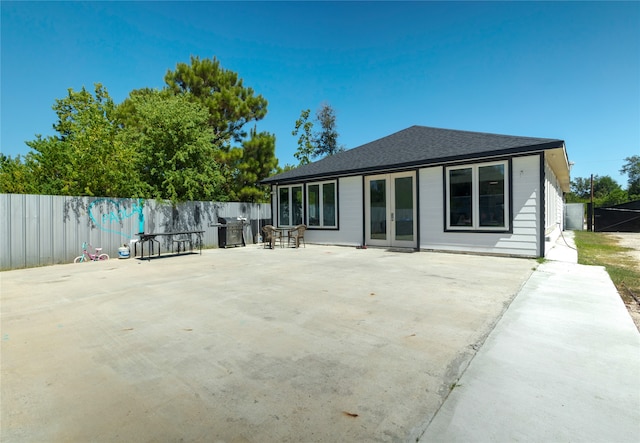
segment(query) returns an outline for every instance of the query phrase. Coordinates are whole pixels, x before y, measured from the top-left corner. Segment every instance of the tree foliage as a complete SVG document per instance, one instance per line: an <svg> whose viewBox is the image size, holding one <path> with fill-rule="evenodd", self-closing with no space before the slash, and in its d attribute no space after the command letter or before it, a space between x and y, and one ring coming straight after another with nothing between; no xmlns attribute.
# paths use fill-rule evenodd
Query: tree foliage
<svg viewBox="0 0 640 443"><path fill-rule="evenodd" d="M255 95L253 88L243 86L243 81L235 72L222 68L217 58L201 60L198 56L191 56L190 65L183 63L178 63L174 72L169 70L165 76L165 80L168 90L177 95L186 93L193 101L199 101L209 112L209 124L213 130L215 144L227 143L231 140L239 142L247 135L243 128L248 122L261 120L267 114L267 100L260 95Z"/></svg>
<svg viewBox="0 0 640 443"><path fill-rule="evenodd" d="M0 193L29 194L34 194L39 192L32 178L32 174L30 170L22 160L20 156L14 158L0 154Z"/></svg>
<svg viewBox="0 0 640 443"><path fill-rule="evenodd" d="M214 133L208 124L209 115L207 109L185 96L165 96L157 91L147 91L142 93L133 94L126 100L127 114L127 122L124 126L123 137L127 144L135 149L137 155L134 169L144 184L144 192L146 196L174 201L187 200L211 200L220 198L222 177L216 160L216 148L210 143Z"/></svg>
<svg viewBox="0 0 640 443"><path fill-rule="evenodd" d="M321 129L316 135L316 155L321 156L330 156L335 154L344 150L344 148L338 144L338 134L336 126L336 117L334 109L329 104L325 103L321 105L316 114L317 121L319 122Z"/></svg>
<svg viewBox="0 0 640 443"><path fill-rule="evenodd" d="M275 136L267 132L257 132L256 128L253 128L250 133L250 138L242 143L242 149L237 149L237 154L235 157L234 169L236 173L234 177L235 183L233 195L237 201L249 202L262 202L269 201L270 191L269 186L257 185L261 180L268 177L277 171L278 161L275 155Z"/></svg>
<svg viewBox="0 0 640 443"><path fill-rule="evenodd" d="M616 181L609 176L603 176L593 175L593 193L594 205L598 207L619 204L629 201L629 195ZM567 197L567 202L571 203L580 202L586 203L591 201L591 177L578 177L571 181L571 192Z"/></svg>
<svg viewBox="0 0 640 443"><path fill-rule="evenodd" d="M299 161L301 165L308 164L315 158L333 155L344 150L344 147L338 144L338 133L336 127L336 118L334 109L328 104L323 103L316 112L316 122L320 125L320 130L313 132L314 122L309 120L310 114L310 109L302 110L299 118L295 123L295 127L291 134L298 137L298 147L294 155Z"/></svg>
<svg viewBox="0 0 640 443"><path fill-rule="evenodd" d="M603 176L593 175L593 182L594 206L599 207L619 204L640 199L640 155L636 155L625 158L625 162L620 170L620 174L626 174L628 178L628 188L625 190L614 180L609 176ZM567 202L590 202L591 198L591 177L577 177L571 181L571 192L567 197Z"/></svg>
<svg viewBox="0 0 640 443"><path fill-rule="evenodd" d="M139 180L130 178L128 169L135 154L130 147L122 143L119 137L120 129L115 120L115 106L106 89L100 84L95 84L94 95L83 87L79 92L69 88L66 97L56 100L53 108L58 118L53 127L58 134L46 137L37 135L35 140L26 143L33 150L26 155L24 165L31 175L31 183L23 187L43 194L104 196L135 195L139 190Z"/></svg>
<svg viewBox="0 0 640 443"><path fill-rule="evenodd" d="M314 141L314 136L312 131L313 127L313 122L309 121L310 109L300 111L301 113L300 118L296 120L294 129L291 134L294 136L298 136L298 148L294 155L301 165L309 164L315 155L316 148Z"/></svg>
<svg viewBox="0 0 640 443"><path fill-rule="evenodd" d="M640 198L640 155L636 155L625 158L625 163L619 172L622 174L626 174L628 177L628 187L627 191L630 195L637 196L637 198Z"/></svg>
<svg viewBox="0 0 640 443"><path fill-rule="evenodd" d="M173 200L218 200L249 199L253 201L267 201L269 196L257 182L278 169L275 153L275 137L265 132L251 131L249 139L244 127L248 122L261 120L267 113L267 101L244 84L237 73L222 68L217 59L202 59L191 57L191 64L178 63L174 72L170 70L165 75L166 87L160 91L147 88L132 91L123 103L116 105L102 85L96 83L93 95L83 87L79 92L69 89L66 97L56 100L53 107L58 117L54 127L57 135L45 137L38 135L26 144L32 149L24 158L0 157L0 192L127 197L163 198Z"/></svg>

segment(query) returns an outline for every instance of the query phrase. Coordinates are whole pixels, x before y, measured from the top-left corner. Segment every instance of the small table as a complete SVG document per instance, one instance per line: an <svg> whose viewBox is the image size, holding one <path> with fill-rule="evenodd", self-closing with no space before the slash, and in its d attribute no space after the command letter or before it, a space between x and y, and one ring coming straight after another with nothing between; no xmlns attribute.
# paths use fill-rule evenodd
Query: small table
<svg viewBox="0 0 640 443"><path fill-rule="evenodd" d="M191 235L197 235L198 240L200 256L202 252L202 234L206 231L200 230L202 231L182 231L176 232L154 233L139 233L140 240L134 245L134 256L137 256L137 244L140 243L141 247L141 259L144 259L144 244L149 242L150 248L150 254L148 255L149 259L153 253L154 243L157 243L158 251L157 255L160 256L160 242L155 238L159 236L169 236L173 242L172 236L177 235L188 235L190 240L176 240L179 242L178 247L178 254L180 251L180 244L184 245L188 241L191 245Z"/></svg>
<svg viewBox="0 0 640 443"><path fill-rule="evenodd" d="M284 241L288 234L288 228L275 228L278 233L279 233L279 237L281 245L281 247L284 247Z"/></svg>

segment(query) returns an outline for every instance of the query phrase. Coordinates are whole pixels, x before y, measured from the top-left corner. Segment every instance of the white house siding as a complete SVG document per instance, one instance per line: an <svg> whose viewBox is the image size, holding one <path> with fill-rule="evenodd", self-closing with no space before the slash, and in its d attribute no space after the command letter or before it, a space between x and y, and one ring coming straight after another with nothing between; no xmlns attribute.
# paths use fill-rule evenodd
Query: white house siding
<svg viewBox="0 0 640 443"><path fill-rule="evenodd" d="M545 163L545 242L546 240L545 253L549 250L551 246L555 243L564 228L564 208L563 195L559 181L546 161Z"/></svg>
<svg viewBox="0 0 640 443"><path fill-rule="evenodd" d="M436 167L423 169L419 171L420 197L420 249L426 249L448 251L485 253L534 257L539 255L539 222L537 217L540 193L539 155L514 158L512 162L512 200L513 208L512 233L445 232L444 223L444 208L443 167Z"/></svg>
<svg viewBox="0 0 640 443"><path fill-rule="evenodd" d="M308 230L305 234L305 239L312 243L323 244L335 244L356 246L362 244L363 216L363 199L362 176L350 177L340 178L338 182L338 202L339 230L330 230L314 229Z"/></svg>
<svg viewBox="0 0 640 443"><path fill-rule="evenodd" d="M545 215L545 233L548 234L554 231L558 231L563 228L563 213L564 209L563 202L563 195L560 184L552 170L546 162L545 164L545 206L546 210Z"/></svg>
<svg viewBox="0 0 640 443"><path fill-rule="evenodd" d="M539 256L541 251L540 226L542 222L539 215L541 210L540 167L540 155L514 158L512 162L513 194L512 198L513 206L513 234L508 238L501 240L502 246L509 246L513 254L527 256Z"/></svg>
<svg viewBox="0 0 640 443"><path fill-rule="evenodd" d="M444 239L444 198L443 167L432 167L418 170L419 195L419 208L420 212L419 217L420 248L433 249L443 249Z"/></svg>

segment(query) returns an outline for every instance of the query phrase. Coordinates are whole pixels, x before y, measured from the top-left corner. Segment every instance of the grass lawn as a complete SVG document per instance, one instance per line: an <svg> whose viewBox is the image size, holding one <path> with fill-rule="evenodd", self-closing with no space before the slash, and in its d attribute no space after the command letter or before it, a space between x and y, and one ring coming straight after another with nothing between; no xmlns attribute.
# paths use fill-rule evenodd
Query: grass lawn
<svg viewBox="0 0 640 443"><path fill-rule="evenodd" d="M575 237L575 241L578 251L578 263L588 265L593 265L604 266L625 303L634 303L632 292L638 298L640 298L640 273L634 268L635 264L635 260L624 252L630 249L620 246L615 238L605 233L598 233L586 231L574 231Z"/></svg>

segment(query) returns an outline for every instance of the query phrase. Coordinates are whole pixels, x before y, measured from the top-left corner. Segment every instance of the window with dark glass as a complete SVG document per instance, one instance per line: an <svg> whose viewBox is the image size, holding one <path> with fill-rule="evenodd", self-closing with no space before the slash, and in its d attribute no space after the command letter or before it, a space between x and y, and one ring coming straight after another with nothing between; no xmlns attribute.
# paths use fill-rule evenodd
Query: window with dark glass
<svg viewBox="0 0 640 443"><path fill-rule="evenodd" d="M505 184L504 175L504 164L497 164L499 165L483 166L478 168L479 178L478 182L479 194L479 227L504 227L505 216L504 211L505 206L504 201Z"/></svg>
<svg viewBox="0 0 640 443"><path fill-rule="evenodd" d="M290 225L290 210L289 187L283 187L279 189L279 223L282 225Z"/></svg>
<svg viewBox="0 0 640 443"><path fill-rule="evenodd" d="M309 227L326 228L333 228L337 227L337 181L330 181L310 184L306 186L306 223ZM279 218L278 222L280 226L296 226L301 224L305 224L305 188L301 185L295 185L291 186L282 186L278 188L278 210Z"/></svg>
<svg viewBox="0 0 640 443"><path fill-rule="evenodd" d="M336 194L335 183L326 183L322 185L322 204L323 212L322 221L323 219L322 225L326 227L333 227L337 225L336 220Z"/></svg>
<svg viewBox="0 0 640 443"><path fill-rule="evenodd" d="M503 230L508 228L508 200L507 161L447 168L446 190L447 194L447 228L453 230Z"/></svg>
<svg viewBox="0 0 640 443"><path fill-rule="evenodd" d="M308 225L311 227L328 228L337 226L336 181L330 181L332 182L316 183L307 185L307 215Z"/></svg>
<svg viewBox="0 0 640 443"><path fill-rule="evenodd" d="M450 226L472 226L473 218L472 195L472 168L467 168L463 169L449 170L449 214Z"/></svg>
<svg viewBox="0 0 640 443"><path fill-rule="evenodd" d="M314 184L316 185L308 185L308 225L316 227L320 226L320 185Z"/></svg>
<svg viewBox="0 0 640 443"><path fill-rule="evenodd" d="M279 188L279 197L278 201L279 209L279 225L284 226L295 226L303 223L303 197L302 186L285 186Z"/></svg>
<svg viewBox="0 0 640 443"><path fill-rule="evenodd" d="M292 221L291 225L295 226L299 225L303 223L303 195L301 186L295 186L291 188L291 196L292 204L291 202L292 212Z"/></svg>

